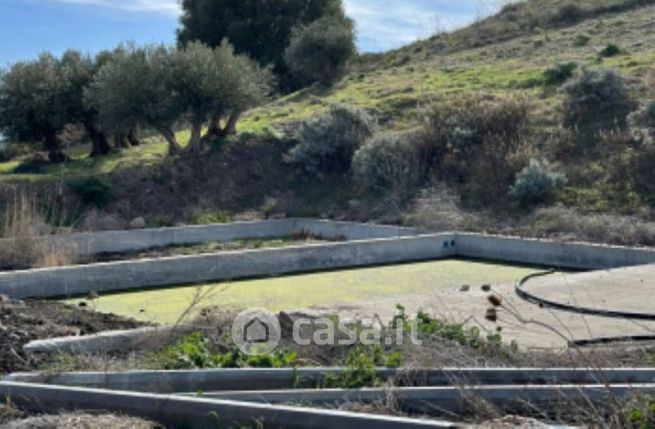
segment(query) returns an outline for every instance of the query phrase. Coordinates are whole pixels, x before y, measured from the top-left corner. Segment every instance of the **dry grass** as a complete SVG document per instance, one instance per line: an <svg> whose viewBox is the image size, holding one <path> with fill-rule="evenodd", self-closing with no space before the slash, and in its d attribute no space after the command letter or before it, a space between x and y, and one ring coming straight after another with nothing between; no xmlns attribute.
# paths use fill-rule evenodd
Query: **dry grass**
<svg viewBox="0 0 655 429"><path fill-rule="evenodd" d="M80 414L75 413L73 414L49 415L31 417L20 420L7 421L2 428L11 429L94 429L98 428L109 429L150 429L161 428L164 427L155 423L131 417L112 415L108 414L104 415Z"/></svg>
<svg viewBox="0 0 655 429"><path fill-rule="evenodd" d="M52 234L56 230L47 222L47 216L41 208L36 197L30 194L17 192L13 196L5 210L4 215L0 220L0 236L7 239L0 248L0 268L24 268L62 266L74 264L76 260L76 251L56 240L42 240L40 236Z"/></svg>
<svg viewBox="0 0 655 429"><path fill-rule="evenodd" d="M645 81L647 90L648 90L649 96L654 97L655 97L655 68L653 68L647 76Z"/></svg>

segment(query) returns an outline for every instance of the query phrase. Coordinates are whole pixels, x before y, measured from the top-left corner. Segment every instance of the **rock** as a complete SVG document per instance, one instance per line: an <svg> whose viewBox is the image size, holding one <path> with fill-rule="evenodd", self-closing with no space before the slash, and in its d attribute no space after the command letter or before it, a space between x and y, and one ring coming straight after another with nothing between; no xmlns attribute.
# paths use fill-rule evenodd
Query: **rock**
<svg viewBox="0 0 655 429"><path fill-rule="evenodd" d="M130 229L143 229L147 226L144 218L142 217L136 217L131 221L129 225Z"/></svg>
<svg viewBox="0 0 655 429"><path fill-rule="evenodd" d="M470 285L463 285L460 289L461 292L469 292L471 288Z"/></svg>

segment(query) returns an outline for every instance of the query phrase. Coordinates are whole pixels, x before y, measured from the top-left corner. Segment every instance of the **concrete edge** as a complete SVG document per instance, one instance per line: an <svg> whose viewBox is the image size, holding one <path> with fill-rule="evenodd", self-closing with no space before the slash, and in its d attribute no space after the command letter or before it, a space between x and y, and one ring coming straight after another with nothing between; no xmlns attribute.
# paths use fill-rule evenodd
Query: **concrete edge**
<svg viewBox="0 0 655 429"><path fill-rule="evenodd" d="M192 370L172 371L89 372L47 374L31 373L15 373L5 377L3 381L25 382L134 391L147 391L161 393L234 390L235 385L242 391L282 389L290 389L298 386L315 387L327 375L338 375L347 369L340 367L320 367L313 368ZM489 385L587 384L655 383L655 368L477 368L405 369L377 368L377 375L384 380L395 378L403 385L438 386Z"/></svg>
<svg viewBox="0 0 655 429"><path fill-rule="evenodd" d="M305 231L326 239L335 239L339 238L349 240L380 238L387 238L416 235L416 230L412 228L393 226L302 218L288 218L255 221L235 222L223 224L195 225L159 228L93 232L35 237L30 239L47 242L83 256L89 256L106 253L128 253L169 246L199 244L212 241L223 242L248 239L268 239L288 237L296 232ZM15 239L0 239L0 246L9 244Z"/></svg>
<svg viewBox="0 0 655 429"><path fill-rule="evenodd" d="M134 350L140 347L169 339L173 335L183 335L193 332L195 328L187 325L178 325L174 326L147 327L129 330L123 330L105 331L94 335L60 337L49 339L31 341L23 346L24 351L31 353L76 353L87 354L108 352L120 350Z"/></svg>
<svg viewBox="0 0 655 429"><path fill-rule="evenodd" d="M455 249L447 244L455 240L452 234L429 235L394 238L380 238L347 242L285 247L277 249L261 249L197 255L176 256L63 267L48 268L0 273L0 293L15 298L49 298L85 295L92 291L99 293L155 287L175 286L185 284L195 284L316 271L437 259L455 255Z"/></svg>
<svg viewBox="0 0 655 429"><path fill-rule="evenodd" d="M220 425L244 425L262 423L268 428L345 429L402 429L455 427L449 422L381 416L328 410L238 402L234 401L139 393L9 382L0 382L0 398L11 402L21 408L38 413L56 413L79 410L121 413L152 420L173 427L205 428Z"/></svg>
<svg viewBox="0 0 655 429"><path fill-rule="evenodd" d="M655 391L655 384L605 384L575 385L566 384L562 385L532 385L528 386L514 385L486 386L414 387L389 387L381 388L309 390L311 389L244 392L240 391L222 392L203 392L202 397L213 399L272 404L293 403L310 406L350 403L384 403L390 400L403 410L416 413L439 413L458 414L473 410L483 401L488 403L505 413L521 413L521 411L538 409L544 411L560 407L562 402L568 402L604 405L610 400L624 400L639 395L652 395Z"/></svg>

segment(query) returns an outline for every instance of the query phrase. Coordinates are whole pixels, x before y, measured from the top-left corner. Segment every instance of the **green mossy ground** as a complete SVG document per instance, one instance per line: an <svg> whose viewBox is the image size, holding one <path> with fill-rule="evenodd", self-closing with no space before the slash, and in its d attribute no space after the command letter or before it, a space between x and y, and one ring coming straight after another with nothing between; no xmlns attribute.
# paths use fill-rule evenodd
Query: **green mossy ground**
<svg viewBox="0 0 655 429"><path fill-rule="evenodd" d="M539 269L530 267L461 260L441 260L437 261L299 275L284 277L241 281L221 284L168 288L102 296L88 304L91 308L104 313L110 313L163 324L176 322L193 301L196 295L204 296L198 308L218 306L222 308L240 310L250 308L265 308L272 311L300 309L315 306L366 302L372 299L377 299L398 297L400 305L404 296L425 297L426 303L440 291L468 285L475 288L485 284L514 281ZM74 299L66 302L77 305L86 299Z"/></svg>

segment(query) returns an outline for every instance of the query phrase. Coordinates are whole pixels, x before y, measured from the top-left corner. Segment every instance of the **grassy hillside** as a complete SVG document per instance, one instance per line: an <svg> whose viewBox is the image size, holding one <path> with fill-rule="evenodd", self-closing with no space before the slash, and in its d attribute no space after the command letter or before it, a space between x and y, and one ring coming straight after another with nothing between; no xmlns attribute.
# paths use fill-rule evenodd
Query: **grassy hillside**
<svg viewBox="0 0 655 429"><path fill-rule="evenodd" d="M634 83L635 96L642 97L646 96L640 82L655 65L655 33L652 29L652 23L655 18L655 5L651 3L622 12L608 12L566 27L560 22L552 28L525 25L523 18L517 18L517 30L512 30L511 20L508 28L507 11L452 34L417 43L402 49L385 54L362 59L357 69L332 89L325 91L310 89L283 98L252 112L247 119L248 128L254 128L305 119L323 110L332 103L348 103L376 111L390 129L405 129L417 124L417 108L428 102L450 99L464 95L481 92L493 94L513 93L528 96L543 124L552 124L559 120L556 116L562 97L554 88L542 84L541 80L544 69L558 62L577 61L581 66L612 68L619 70ZM566 3L561 1L531 1L518 9L558 11L551 4ZM598 51L613 42L625 50L624 54L599 60ZM616 1L575 2L583 4L631 4L635 1ZM480 44L484 46L467 49L468 44L474 46ZM488 37L481 37L480 32L490 33ZM489 42L471 41L475 37Z"/></svg>
<svg viewBox="0 0 655 429"><path fill-rule="evenodd" d="M565 219L582 219L568 209L542 214L500 213L490 208L460 208L457 192L433 186L416 192L402 201L367 194L353 185L351 176L307 180L298 176L284 158L294 143L288 139L276 141L271 130L284 133L302 121L326 111L334 103L347 103L375 114L384 130L409 130L421 124L423 107L445 104L473 96L487 98L512 96L526 100L530 109L530 150L542 151L552 133L562 127L564 95L558 86L544 81L544 70L558 63L576 62L578 74L584 69L615 69L624 77L636 101L655 97L653 84L648 85L648 76L655 76L655 2L651 0L592 0L575 2L562 0L534 0L505 7L499 14L452 33L440 35L394 51L360 57L347 76L330 89L314 87L276 99L247 113L238 127L243 134L201 158L166 158L166 144L158 138L147 139L147 144L97 159L88 159L86 146L70 150L74 161L60 166L46 166L39 173L15 174L19 161L0 163L0 184L33 182L41 186L79 176L104 175L111 183L115 199L107 210L126 218L145 215L153 225L196 221L208 213L229 213L238 217L284 215L322 216L419 224L432 228L455 228L517 232L534 235L573 234L586 227L589 239L601 239L609 234L612 242L655 242L655 224L651 224L650 207L633 195L632 190L615 185L603 172L610 161L603 159L570 162L565 166L571 181L557 202L582 212L603 213L585 226ZM620 53L607 57L599 56L601 50L611 44L620 47ZM611 216L640 214L638 220ZM181 130L179 140L185 143L189 133ZM636 225L626 232L625 225Z"/></svg>

